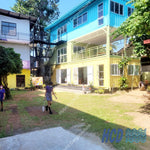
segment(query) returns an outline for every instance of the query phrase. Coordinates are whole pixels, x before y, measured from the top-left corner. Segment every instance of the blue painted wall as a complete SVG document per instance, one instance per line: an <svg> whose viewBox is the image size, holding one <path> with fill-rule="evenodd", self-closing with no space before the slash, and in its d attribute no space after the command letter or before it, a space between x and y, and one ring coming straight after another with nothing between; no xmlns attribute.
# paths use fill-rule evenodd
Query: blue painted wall
<svg viewBox="0 0 150 150"><path fill-rule="evenodd" d="M109 2L109 0L97 0L94 2L85 9L79 14L75 16L74 15L69 17L69 12L66 18L64 18L60 23L58 19L56 22L49 26L44 29L50 29L51 35L51 42L57 42L57 32L58 28L59 28L64 25L67 24L67 32L63 34L62 35L61 40L63 40L68 41L84 35L94 31L102 27L109 25L113 27L117 27L120 26L121 23L127 19L128 15L128 7L134 7L130 4L126 5L126 0L113 0L113 2L116 2L123 5L123 15L117 14L113 12L110 11L110 6L108 6ZM73 19L77 18L76 17L81 15L85 13L86 11L87 13L87 21L84 23L76 27L73 27ZM104 21L103 25L98 25L98 5L100 4L103 3L103 11ZM91 1L93 0L88 0ZM110 18L110 23L109 21ZM61 18L60 19L61 21Z"/></svg>

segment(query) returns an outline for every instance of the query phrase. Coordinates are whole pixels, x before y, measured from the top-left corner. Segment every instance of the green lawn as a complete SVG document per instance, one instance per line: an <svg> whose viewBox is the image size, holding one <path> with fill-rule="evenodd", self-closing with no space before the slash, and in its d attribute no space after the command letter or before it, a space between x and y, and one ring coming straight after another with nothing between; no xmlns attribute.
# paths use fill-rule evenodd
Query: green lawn
<svg viewBox="0 0 150 150"><path fill-rule="evenodd" d="M12 91L13 100L5 101L4 105L5 111L0 114L0 138L11 135L38 129L41 129L51 127L61 126L67 129L74 125L85 123L84 129L87 125L91 125L88 129L89 132L93 132L101 138L102 138L103 131L105 128L116 129L121 128L125 131L126 128L140 128L133 123L133 117L130 116L124 113L129 112L134 112L142 105L140 104L119 103L108 100L112 95L103 96L99 95L83 95L64 92L57 92L58 100L54 99L52 107L54 114L50 115L46 112L42 113L41 107L43 103L43 97L44 93L41 91ZM112 143L116 149L125 150L135 150L139 148L139 144L130 144L125 142L125 135L123 139L120 143ZM140 144L143 146L145 144Z"/></svg>

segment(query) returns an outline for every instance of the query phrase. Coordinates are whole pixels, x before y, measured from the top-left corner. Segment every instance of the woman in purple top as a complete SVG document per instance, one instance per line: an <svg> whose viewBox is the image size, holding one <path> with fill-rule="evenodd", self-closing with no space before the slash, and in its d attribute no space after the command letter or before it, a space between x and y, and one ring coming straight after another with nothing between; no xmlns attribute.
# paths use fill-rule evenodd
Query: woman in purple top
<svg viewBox="0 0 150 150"><path fill-rule="evenodd" d="M54 95L57 100L57 96L56 98L55 94L53 90L53 85L52 87L53 83L51 82L50 81L46 87L46 91L45 94L48 104L46 107L46 111L48 111L49 108L49 113L52 114L52 112L50 106L52 103L52 93Z"/></svg>
<svg viewBox="0 0 150 150"><path fill-rule="evenodd" d="M1 111L3 111L3 101L5 98L5 88L4 90L2 85L0 85L0 97L1 107Z"/></svg>

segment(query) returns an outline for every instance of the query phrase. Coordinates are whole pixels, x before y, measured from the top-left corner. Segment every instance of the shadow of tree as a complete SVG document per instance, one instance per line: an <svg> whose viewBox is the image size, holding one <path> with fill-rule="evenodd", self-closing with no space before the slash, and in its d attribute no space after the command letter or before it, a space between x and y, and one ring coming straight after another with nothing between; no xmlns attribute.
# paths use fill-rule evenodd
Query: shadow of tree
<svg viewBox="0 0 150 150"><path fill-rule="evenodd" d="M26 100L18 102L16 102L18 106L18 111L15 113L19 113L21 120L21 122L22 126L18 129L20 134L21 133L27 132L39 129L44 129L52 127L56 127L60 126L68 130L73 126L79 124L83 124L84 122L84 126L82 126L82 129L86 128L89 124L90 126L87 130L87 132L91 132L96 134L99 137L100 143L102 138L104 129L111 129L109 130L116 129L123 129L123 138L120 143L113 142L112 144L116 149L125 150L137 150L139 147L144 146L145 142L144 144L140 143L126 143L125 134L127 127L126 125L122 126L118 121L118 123L114 123L110 121L105 120L85 112L81 111L70 106L65 105L56 101L54 101L52 107L52 111L54 111L53 115L48 114L48 112L43 113L41 107L43 103L43 98L42 96L38 96L38 100L31 100L33 101ZM13 125L10 126L12 127L8 130L11 130L11 134L13 135L17 133L17 130L14 128L13 130ZM12 116L14 112L9 113L9 117L11 117ZM150 103L146 108L147 110L150 106ZM0 128L4 125L0 123ZM2 119L1 113L0 115L0 119ZM62 113L59 112L63 109ZM115 135L112 136L115 137Z"/></svg>

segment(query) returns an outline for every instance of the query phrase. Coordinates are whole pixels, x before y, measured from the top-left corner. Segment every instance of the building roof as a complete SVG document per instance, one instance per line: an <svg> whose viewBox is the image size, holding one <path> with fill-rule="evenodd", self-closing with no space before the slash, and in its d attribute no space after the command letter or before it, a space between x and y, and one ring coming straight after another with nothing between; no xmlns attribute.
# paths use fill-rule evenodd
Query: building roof
<svg viewBox="0 0 150 150"><path fill-rule="evenodd" d="M30 20L32 22L36 22L37 18L32 16L29 16L18 13L6 10L2 9L0 9L0 15L2 15L15 18L17 19L21 19Z"/></svg>
<svg viewBox="0 0 150 150"><path fill-rule="evenodd" d="M68 18L79 12L79 11L87 6L93 2L97 0L85 0L77 6L75 7L70 11L61 17L51 24L46 27L45 30L47 30L55 26Z"/></svg>

